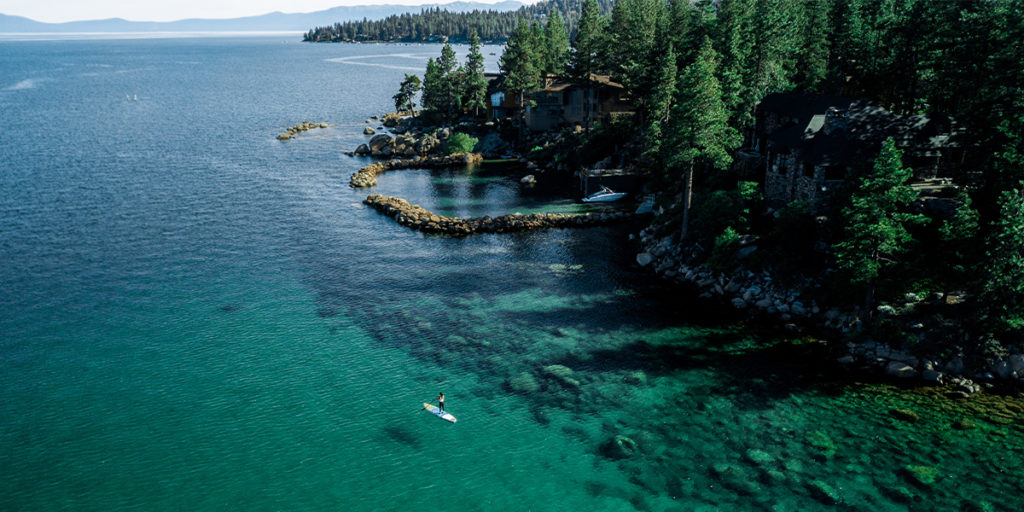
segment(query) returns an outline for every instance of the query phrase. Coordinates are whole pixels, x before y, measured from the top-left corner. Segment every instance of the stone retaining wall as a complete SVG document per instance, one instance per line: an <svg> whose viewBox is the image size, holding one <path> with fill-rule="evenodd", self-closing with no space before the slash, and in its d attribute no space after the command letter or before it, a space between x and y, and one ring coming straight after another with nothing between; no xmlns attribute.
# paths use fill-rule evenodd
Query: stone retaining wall
<svg viewBox="0 0 1024 512"><path fill-rule="evenodd" d="M554 228L583 227L624 221L634 218L635 214L624 212L616 212L574 215L537 213L531 214L513 214L496 217L483 217L463 219L439 216L399 198L374 194L367 197L363 202L384 214L395 219L399 224L421 232L462 236L480 233L497 233L526 231L545 228Z"/></svg>
<svg viewBox="0 0 1024 512"><path fill-rule="evenodd" d="M350 177L350 186L354 188L368 188L376 185L376 175L390 170L416 168L468 166L478 165L484 159L481 155L473 153L462 153L439 157L421 157L406 159L389 160L373 163L361 168Z"/></svg>

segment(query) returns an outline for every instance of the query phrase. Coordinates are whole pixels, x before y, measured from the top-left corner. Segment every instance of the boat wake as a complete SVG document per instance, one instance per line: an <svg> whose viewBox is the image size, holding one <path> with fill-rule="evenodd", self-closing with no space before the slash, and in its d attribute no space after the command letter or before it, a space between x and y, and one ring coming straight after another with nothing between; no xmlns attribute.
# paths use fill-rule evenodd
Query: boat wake
<svg viewBox="0 0 1024 512"><path fill-rule="evenodd" d="M348 64L375 67L408 71L421 71L425 65L426 59L432 57L432 54L424 53L415 54L409 53L397 53L393 54L374 54L324 59L329 62ZM383 58L398 58L415 60L419 65L415 67L381 63L382 62L366 62L365 59L381 59Z"/></svg>

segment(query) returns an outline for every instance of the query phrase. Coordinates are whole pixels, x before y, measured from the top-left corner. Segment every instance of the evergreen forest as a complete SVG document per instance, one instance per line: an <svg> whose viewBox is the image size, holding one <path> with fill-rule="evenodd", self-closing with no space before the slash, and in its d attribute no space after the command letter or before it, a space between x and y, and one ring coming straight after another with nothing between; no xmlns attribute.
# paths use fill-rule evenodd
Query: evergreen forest
<svg viewBox="0 0 1024 512"><path fill-rule="evenodd" d="M571 33L581 10L582 0L545 0L510 12L482 11L477 10L463 13L453 13L440 8L426 9L419 13L407 13L388 17L382 20L365 20L348 22L310 29L304 36L304 41L311 42L432 42L439 41L468 42L473 31L485 42L500 42L508 39L519 19L534 20L543 20L555 13L566 21ZM610 12L613 0L598 0L604 12Z"/></svg>

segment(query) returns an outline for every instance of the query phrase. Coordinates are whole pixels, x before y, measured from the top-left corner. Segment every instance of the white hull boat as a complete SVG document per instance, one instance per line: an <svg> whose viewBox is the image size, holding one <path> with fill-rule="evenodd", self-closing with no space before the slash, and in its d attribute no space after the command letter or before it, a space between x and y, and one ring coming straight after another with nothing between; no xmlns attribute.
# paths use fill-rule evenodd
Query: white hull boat
<svg viewBox="0 0 1024 512"><path fill-rule="evenodd" d="M626 192L616 192L606 187L602 187L602 189L587 196L582 199L583 202L611 202L619 200L628 195Z"/></svg>

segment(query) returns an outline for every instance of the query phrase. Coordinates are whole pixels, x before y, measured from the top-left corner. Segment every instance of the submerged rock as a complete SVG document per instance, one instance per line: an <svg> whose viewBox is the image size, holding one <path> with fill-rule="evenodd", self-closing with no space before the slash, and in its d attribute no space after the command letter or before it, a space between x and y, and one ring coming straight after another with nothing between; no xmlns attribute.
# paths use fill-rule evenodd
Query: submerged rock
<svg viewBox="0 0 1024 512"><path fill-rule="evenodd" d="M905 479L920 486L929 486L935 483L939 475L939 470L933 467L921 465L906 465L901 472Z"/></svg>
<svg viewBox="0 0 1024 512"><path fill-rule="evenodd" d="M600 446L600 453L605 456L614 459L625 459L634 456L637 452L637 443L629 437L622 435L617 435Z"/></svg>
<svg viewBox="0 0 1024 512"><path fill-rule="evenodd" d="M977 428L976 424L970 420L965 418L962 418L952 423L952 428L959 430L969 430Z"/></svg>
<svg viewBox="0 0 1024 512"><path fill-rule="evenodd" d="M808 483L807 487L812 497L825 504L830 505L835 505L842 502L841 496L835 488L824 482L816 479Z"/></svg>
<svg viewBox="0 0 1024 512"><path fill-rule="evenodd" d="M628 384L639 386L647 384L647 375L641 370L636 370L629 373L623 377L623 381Z"/></svg>
<svg viewBox="0 0 1024 512"><path fill-rule="evenodd" d="M523 372L508 380L508 385L511 390L521 393L532 393L539 390L540 386L535 377L530 372Z"/></svg>
<svg viewBox="0 0 1024 512"><path fill-rule="evenodd" d="M911 423L916 423L920 419L920 415L914 412L907 409L893 409L889 411L890 415L899 420Z"/></svg>
<svg viewBox="0 0 1024 512"><path fill-rule="evenodd" d="M550 365L542 367L542 373L551 378L569 387L580 387L580 382L573 377L574 373L571 369L563 365L559 365Z"/></svg>
<svg viewBox="0 0 1024 512"><path fill-rule="evenodd" d="M829 436L820 431L813 431L808 437L808 442L813 449L814 452L813 457L818 460L826 460L830 459L835 455L836 447L834 443Z"/></svg>
<svg viewBox="0 0 1024 512"><path fill-rule="evenodd" d="M905 362L897 361L892 361L886 366L885 373L890 376L900 378L911 378L917 376L917 371Z"/></svg>
<svg viewBox="0 0 1024 512"><path fill-rule="evenodd" d="M751 475L744 471L742 467L732 465L724 463L713 464L711 471L712 473L723 486L736 492L742 495L750 496L756 494L760 491L760 487Z"/></svg>

